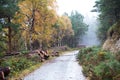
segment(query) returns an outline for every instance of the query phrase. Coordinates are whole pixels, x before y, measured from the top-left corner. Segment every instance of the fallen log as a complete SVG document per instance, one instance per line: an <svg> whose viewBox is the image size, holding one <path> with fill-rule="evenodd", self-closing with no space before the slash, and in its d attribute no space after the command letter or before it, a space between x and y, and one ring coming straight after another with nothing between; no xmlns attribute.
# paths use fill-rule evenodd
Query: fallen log
<svg viewBox="0 0 120 80"><path fill-rule="evenodd" d="M18 52L13 52L9 53L6 53L5 57L6 56L11 56L20 55L22 53Z"/></svg>
<svg viewBox="0 0 120 80"><path fill-rule="evenodd" d="M48 53L47 52L47 51L40 50L40 53L44 55L44 59L47 60L49 57Z"/></svg>
<svg viewBox="0 0 120 80"><path fill-rule="evenodd" d="M59 56L61 54L57 51L53 51L51 55L54 57L55 56Z"/></svg>
<svg viewBox="0 0 120 80"><path fill-rule="evenodd" d="M49 57L48 53L46 52L48 51L44 51L40 49L36 50L35 50L28 53L27 56L29 58L31 58L35 56L39 56L42 63L45 59L46 61Z"/></svg>

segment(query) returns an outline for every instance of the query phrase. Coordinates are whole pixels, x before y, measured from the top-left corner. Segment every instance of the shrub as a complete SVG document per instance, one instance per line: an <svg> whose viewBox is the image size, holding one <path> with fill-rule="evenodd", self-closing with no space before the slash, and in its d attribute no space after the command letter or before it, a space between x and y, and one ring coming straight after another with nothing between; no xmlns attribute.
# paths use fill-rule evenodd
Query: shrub
<svg viewBox="0 0 120 80"><path fill-rule="evenodd" d="M78 56L77 54L77 59L78 59L81 65L83 65L83 72L85 75L86 76L90 77L90 80L119 80L120 78L120 63L118 59L119 55L118 57L119 53L115 54L108 52L110 51L105 51L100 48L96 47L91 47L89 48L85 48L80 50Z"/></svg>
<svg viewBox="0 0 120 80"><path fill-rule="evenodd" d="M37 62L32 60L31 58L31 60L26 58L26 57L21 56L23 57L18 56L20 57L13 57L5 59L2 60L0 66L4 67L9 66L11 69L11 73L10 74L11 76L14 75L18 74L18 72L22 72L21 71L28 68L37 63Z"/></svg>

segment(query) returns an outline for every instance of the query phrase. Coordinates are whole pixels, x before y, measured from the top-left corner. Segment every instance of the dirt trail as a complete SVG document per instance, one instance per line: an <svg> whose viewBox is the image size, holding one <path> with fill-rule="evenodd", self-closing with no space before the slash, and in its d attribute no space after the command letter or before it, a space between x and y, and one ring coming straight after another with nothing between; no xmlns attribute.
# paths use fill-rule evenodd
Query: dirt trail
<svg viewBox="0 0 120 80"><path fill-rule="evenodd" d="M78 52L79 51L70 51L72 52L67 52L63 55L55 59L50 61L47 63L46 63L38 69L32 73L25 77L24 76L24 80L85 80L85 78L82 73L82 70L81 65L80 67L78 63L75 58L75 57Z"/></svg>

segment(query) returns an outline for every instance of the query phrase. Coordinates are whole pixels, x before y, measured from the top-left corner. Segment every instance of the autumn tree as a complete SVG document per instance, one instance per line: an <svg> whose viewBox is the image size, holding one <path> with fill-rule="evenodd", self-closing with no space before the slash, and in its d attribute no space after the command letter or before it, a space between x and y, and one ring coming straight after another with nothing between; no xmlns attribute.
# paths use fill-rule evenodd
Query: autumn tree
<svg viewBox="0 0 120 80"><path fill-rule="evenodd" d="M58 18L56 22L53 26L55 30L54 31L53 37L54 41L54 44L53 42L54 46L61 46L61 41L64 35L63 30L64 32L65 25L61 17L58 17Z"/></svg>
<svg viewBox="0 0 120 80"><path fill-rule="evenodd" d="M53 5L55 5L55 1L53 0L48 0L50 1L46 0L26 0L24 1L19 5L21 10L20 14L24 16L22 19L23 19L22 21L23 37L25 38L25 42L26 46L30 48L31 51L33 48L34 41L38 41L39 43L39 47L44 47L45 44L46 46L51 39L51 37L53 30L52 31L52 26L55 22L56 18L55 6ZM28 45L30 46L27 46Z"/></svg>
<svg viewBox="0 0 120 80"><path fill-rule="evenodd" d="M71 37L74 36L74 30L72 28L72 24L70 19L67 15L63 15L62 17L64 24L65 29L64 27L64 34L63 32L64 35L62 39L62 44L64 45L68 45L70 48L71 44L70 46L71 42Z"/></svg>
<svg viewBox="0 0 120 80"><path fill-rule="evenodd" d="M68 16L64 15L62 16L60 16L54 25L55 31L53 37L54 35L55 45L58 46L68 45L69 47L68 43L69 43L68 39L72 38L70 37L74 35L74 30L73 32L71 21Z"/></svg>

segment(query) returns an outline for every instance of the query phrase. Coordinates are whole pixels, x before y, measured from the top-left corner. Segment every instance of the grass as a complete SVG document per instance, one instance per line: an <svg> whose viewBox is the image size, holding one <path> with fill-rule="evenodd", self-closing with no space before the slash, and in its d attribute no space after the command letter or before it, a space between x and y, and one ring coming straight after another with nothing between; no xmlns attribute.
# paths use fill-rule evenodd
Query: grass
<svg viewBox="0 0 120 80"><path fill-rule="evenodd" d="M8 79L9 80L19 80L26 76L27 75L40 67L42 63L41 63L34 65L29 68L26 69L20 72L16 75L13 76Z"/></svg>
<svg viewBox="0 0 120 80"><path fill-rule="evenodd" d="M8 77L11 79L9 80L15 80L14 77L17 78L18 77L19 79L19 75L21 77L25 75L39 67L41 63L39 59L39 56L35 56L31 58L26 58L28 57L23 54L20 55L15 56L11 56L0 59L0 65L1 67L5 67L9 66L11 69L11 71Z"/></svg>

